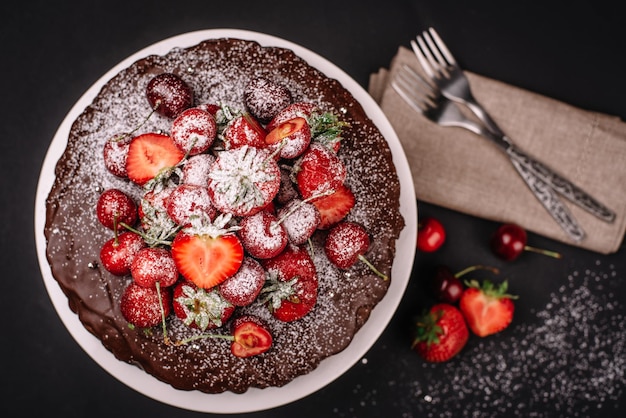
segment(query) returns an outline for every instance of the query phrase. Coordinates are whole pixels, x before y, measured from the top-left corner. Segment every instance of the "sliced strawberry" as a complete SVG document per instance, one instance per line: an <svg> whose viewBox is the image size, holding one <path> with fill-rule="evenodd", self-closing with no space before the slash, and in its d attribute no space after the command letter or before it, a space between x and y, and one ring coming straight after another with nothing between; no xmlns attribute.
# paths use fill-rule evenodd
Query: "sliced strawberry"
<svg viewBox="0 0 626 418"><path fill-rule="evenodd" d="M514 304L512 300L518 297L507 293L508 285L507 281L502 282L498 287L488 280L484 280L482 284L475 280L466 282L467 287L461 296L459 306L469 326L473 333L481 337L487 336L501 331L508 327L512 321L514 312Z"/></svg>
<svg viewBox="0 0 626 418"><path fill-rule="evenodd" d="M324 196L314 200L311 202L319 211L321 219L318 229L327 229L344 219L355 205L355 197L351 190L346 185L341 185L335 192L327 196Z"/></svg>
<svg viewBox="0 0 626 418"><path fill-rule="evenodd" d="M179 275L170 251L164 248L152 247L147 247L138 251L133 260L130 269L131 275L136 283L144 287L156 287L157 281L162 288L174 285L178 279Z"/></svg>
<svg viewBox="0 0 626 418"><path fill-rule="evenodd" d="M142 237L134 232L126 231L113 238L109 239L102 247L100 253L100 259L104 268L111 273L118 276L124 276L130 274L130 270L133 259L140 250L146 246L146 244Z"/></svg>
<svg viewBox="0 0 626 418"><path fill-rule="evenodd" d="M195 284L185 281L181 281L174 287L173 300L173 307L175 315L182 320L185 325L202 330L212 329L220 327L230 318L236 308L223 298L216 289L207 290L202 288L198 288Z"/></svg>
<svg viewBox="0 0 626 418"><path fill-rule="evenodd" d="M266 286L263 290L268 307L273 316L281 321L290 322L302 318L312 310L317 300L318 282L315 266L306 249L294 246L288 246L280 255L268 260L264 260L262 264L268 272L268 278Z"/></svg>
<svg viewBox="0 0 626 418"><path fill-rule="evenodd" d="M412 348L427 361L432 362L444 362L449 360L460 352L466 344L469 337L469 332L462 314L455 306L449 304L441 303L434 306L423 316L417 320Z"/></svg>
<svg viewBox="0 0 626 418"><path fill-rule="evenodd" d="M220 294L228 301L236 306L246 306L254 302L261 291L265 282L266 276L266 272L257 260L251 257L244 257L242 264L237 273L220 284L219 289Z"/></svg>
<svg viewBox="0 0 626 418"><path fill-rule="evenodd" d="M336 154L327 147L317 144L312 144L302 156L298 164L298 170L296 176L296 182L299 190L303 198L306 199L327 193L333 192L339 188L344 183L347 173L346 167Z"/></svg>
<svg viewBox="0 0 626 418"><path fill-rule="evenodd" d="M155 287L144 287L139 285L132 281L127 287L122 295L120 303L120 309L123 316L129 323L141 328L147 328L155 326L162 322L162 318L170 315L172 308L172 301L171 292L167 289L158 289Z"/></svg>
<svg viewBox="0 0 626 418"><path fill-rule="evenodd" d="M234 234L230 234L213 237L209 235L199 235L183 231L176 235L171 248L173 258L180 273L188 280L202 288L209 289L219 284L236 273L240 267L243 260L244 253L242 244Z"/></svg>
<svg viewBox="0 0 626 418"><path fill-rule="evenodd" d="M180 150L189 155L197 155L207 150L212 144L216 136L217 130L216 122L214 116L207 111L197 107L187 109L180 114L173 122L171 128L171 137L173 141Z"/></svg>
<svg viewBox="0 0 626 418"><path fill-rule="evenodd" d="M317 110L317 105L312 103L304 102L296 102L284 108L277 113L273 119L269 122L267 126L267 130L270 131L276 128L280 124L289 120L297 117L301 117L307 119Z"/></svg>
<svg viewBox="0 0 626 418"><path fill-rule="evenodd" d="M272 149L279 148L278 156L281 158L292 159L297 157L304 153L311 141L311 130L305 118L297 117L282 123L268 133L265 139L266 144L270 145Z"/></svg>
<svg viewBox="0 0 626 418"><path fill-rule="evenodd" d="M231 351L233 355L243 358L261 354L269 350L272 344L273 339L271 334L265 325L258 317L250 315L245 315L234 320L232 326L232 332L234 339L231 345Z"/></svg>
<svg viewBox="0 0 626 418"><path fill-rule="evenodd" d="M152 179L163 170L174 166L180 162L184 157L185 153L177 147L169 136L157 133L146 133L133 138L129 146L126 164L127 171L129 179L137 184L142 185Z"/></svg>
<svg viewBox="0 0 626 418"><path fill-rule="evenodd" d="M265 138L267 133L260 123L252 116L246 113L237 117L228 123L223 132L223 136L226 143L226 149L234 149L239 148L245 145L261 148L266 147Z"/></svg>

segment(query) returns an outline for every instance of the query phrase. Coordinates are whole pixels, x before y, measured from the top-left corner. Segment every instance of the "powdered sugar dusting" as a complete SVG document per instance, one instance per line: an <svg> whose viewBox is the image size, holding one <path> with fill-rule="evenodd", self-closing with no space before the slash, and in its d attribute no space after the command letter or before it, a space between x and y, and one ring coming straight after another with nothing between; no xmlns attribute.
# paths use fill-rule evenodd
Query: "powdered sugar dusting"
<svg viewBox="0 0 626 418"><path fill-rule="evenodd" d="M530 320L512 325L510 332L476 340L449 363L433 364L424 362L410 351L404 361L407 376L389 377L386 389L368 391L363 387L355 388L355 397L362 399L362 406L373 406L382 391L387 389L394 394L393 406L401 411L401 417L565 417L614 416L615 406L623 397L626 389L626 325L625 308L616 292L624 286L624 275L620 276L612 265L605 266L598 260L595 270L572 270L563 285L549 295L549 300L542 308L531 312ZM345 411L335 408L337 417L359 416L352 411ZM520 299L519 306L525 303Z"/></svg>
<svg viewBox="0 0 626 418"><path fill-rule="evenodd" d="M98 224L93 209L100 193L105 189L116 188L124 191L138 201L143 191L126 180L112 175L105 168L101 152L104 142L119 132L131 132L140 125L142 131L167 132L172 120L155 113L146 121L151 109L145 94L146 85L154 75L165 71L178 74L192 87L196 103L217 103L237 109L243 109L242 92L251 78L268 77L288 88L294 100L312 102L322 110L335 111L345 106L350 124L339 156L355 169L355 176L366 174L355 166L354 158L376 162L378 168L367 168L373 178L348 180L356 196L362 196L350 215L367 223L373 235L377 257L385 260L386 269L390 271L397 236L403 222L397 210L398 184L384 140L366 118L363 111L339 85L315 72L287 51L260 48L256 43L218 39L191 50L174 49L164 57L151 56L124 70L103 88L102 92L73 125L68 147L57 167L57 179L48 199L46 231L48 242L47 254L55 277L62 286L73 309L79 309L80 320L121 360L140 365L145 371L179 388L218 393L224 391L243 392L249 387L280 386L315 368L322 359L344 349L367 318L369 311L384 295L389 284L372 275L365 266L356 266L350 270L351 280L329 263L322 250L323 233L313 237L311 249L319 280L317 304L310 314L295 323L283 323L273 319L267 307L257 302L242 309L241 314L253 314L267 322L275 338L273 348L263 355L243 360L231 355L228 341L204 339L177 347L164 345L161 327L157 327L146 333L139 329L130 329L119 313L119 299L130 278L113 277L99 266L98 251L112 233ZM167 329L173 341L184 339L195 333L171 315L167 321ZM366 201L384 178L384 184L392 183L394 187L379 200ZM150 202L161 207L172 189L166 189ZM357 150L368 147L367 158ZM384 212L389 219L378 221Z"/></svg>

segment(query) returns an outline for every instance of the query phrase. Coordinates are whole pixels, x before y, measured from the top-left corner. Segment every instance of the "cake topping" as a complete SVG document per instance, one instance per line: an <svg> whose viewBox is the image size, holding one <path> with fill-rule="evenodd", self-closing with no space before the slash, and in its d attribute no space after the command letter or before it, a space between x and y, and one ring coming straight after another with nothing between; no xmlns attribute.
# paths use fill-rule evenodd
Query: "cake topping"
<svg viewBox="0 0 626 418"><path fill-rule="evenodd" d="M146 133L133 138L129 146L126 165L128 176L132 181L139 185L143 185L176 166L185 156L184 152L178 148L169 136L157 133Z"/></svg>
<svg viewBox="0 0 626 418"><path fill-rule="evenodd" d="M216 122L213 116L207 111L197 108L191 108L183 111L173 122L171 128L171 137L176 146L188 155L195 155L207 151L212 144L216 136L217 130Z"/></svg>
<svg viewBox="0 0 626 418"><path fill-rule="evenodd" d="M149 82L146 88L146 96L150 105L157 113L170 118L175 118L186 109L192 106L193 102L193 92L187 83L180 77L172 73L162 73L152 78Z"/></svg>
<svg viewBox="0 0 626 418"><path fill-rule="evenodd" d="M174 290L173 301L173 306L176 316L182 320L185 325L202 330L212 329L220 327L230 318L234 311L234 306L224 299L216 289L208 290L198 287L191 283L181 281L176 286Z"/></svg>
<svg viewBox="0 0 626 418"><path fill-rule="evenodd" d="M209 190L215 206L221 211L239 216L248 216L257 212L272 201L277 193L280 186L280 170L276 161L267 151L253 147L245 146L240 148L220 152L209 174Z"/></svg>
<svg viewBox="0 0 626 418"><path fill-rule="evenodd" d="M243 94L245 106L250 112L254 116L263 123L268 123L271 119L275 117L278 112L288 106L292 100L291 92L284 86L266 78L254 78L247 83Z"/></svg>

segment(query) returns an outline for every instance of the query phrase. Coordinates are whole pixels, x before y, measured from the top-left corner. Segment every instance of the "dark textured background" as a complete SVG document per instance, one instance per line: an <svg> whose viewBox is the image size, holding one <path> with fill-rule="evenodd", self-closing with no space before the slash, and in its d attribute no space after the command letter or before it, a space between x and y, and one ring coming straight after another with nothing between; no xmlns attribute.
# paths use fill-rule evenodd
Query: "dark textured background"
<svg viewBox="0 0 626 418"><path fill-rule="evenodd" d="M2 361L2 415L87 417L138 416L192 417L200 414L179 409L148 398L126 387L93 362L72 339L57 315L42 283L33 236L33 204L40 167L55 131L76 100L109 69L134 52L170 36L201 29L232 28L252 30L278 36L301 45L332 61L366 88L369 74L388 64L398 48L426 27L435 26L464 68L586 108L626 117L623 41L626 37L626 26L610 1L531 2L371 1L262 2L258 1L113 1L40 1L4 2L0 5L2 58L0 85L0 134L2 218L1 272L5 285L0 297L3 314L0 350ZM546 416L621 416L626 409L625 391L626 333L624 316L626 264L623 245L618 254L603 256L530 235L531 244L562 252L562 261L527 253L513 263L502 263L491 254L486 243L496 224L419 202L419 214L440 217L449 232L445 247L434 255L417 254L410 284L400 307L384 334L362 360L334 383L296 403L250 415L254 417L293 417ZM484 339L472 338L463 352L449 364L430 366L409 350L411 318L430 303L424 287L435 265L441 262L456 270L478 263L497 265L510 280L511 291L520 295L514 324L501 334Z"/></svg>

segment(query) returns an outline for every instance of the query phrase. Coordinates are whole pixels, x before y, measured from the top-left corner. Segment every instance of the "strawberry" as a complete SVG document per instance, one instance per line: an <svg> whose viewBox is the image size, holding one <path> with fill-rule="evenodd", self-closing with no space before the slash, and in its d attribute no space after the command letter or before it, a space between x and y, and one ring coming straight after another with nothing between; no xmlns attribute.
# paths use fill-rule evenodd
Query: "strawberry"
<svg viewBox="0 0 626 418"><path fill-rule="evenodd" d="M230 216L219 215L213 224L208 224L202 219L192 219L192 226L186 228L177 233L172 243L171 252L178 270L185 278L201 288L209 289L219 284L236 273L242 264L244 252L241 242L231 229L225 229L226 225L230 220Z"/></svg>
<svg viewBox="0 0 626 418"><path fill-rule="evenodd" d="M125 231L105 242L100 251L100 259L104 268L111 273L118 276L124 276L130 274L130 270L133 259L140 250L147 245L140 235L129 231Z"/></svg>
<svg viewBox="0 0 626 418"><path fill-rule="evenodd" d="M152 327L161 323L163 318L167 317L171 312L172 298L169 290L152 287L143 287L132 281L125 289L120 302L120 309L123 316L127 321L137 327L146 328Z"/></svg>
<svg viewBox="0 0 626 418"><path fill-rule="evenodd" d="M173 307L175 315L182 320L185 325L202 330L212 329L220 327L228 320L235 310L234 306L224 299L216 289L206 290L186 281L181 281L174 287L173 298Z"/></svg>
<svg viewBox="0 0 626 418"><path fill-rule="evenodd" d="M239 116L237 116L226 125L222 134L224 138L226 149L234 149L239 148L245 145L261 148L265 148L266 131L256 119L249 114L246 113Z"/></svg>
<svg viewBox="0 0 626 418"><path fill-rule="evenodd" d="M311 130L305 118L297 117L282 123L268 133L265 139L265 143L272 147L272 149L279 149L278 154L279 158L292 159L297 157L304 153L311 141Z"/></svg>
<svg viewBox="0 0 626 418"><path fill-rule="evenodd" d="M242 264L237 273L220 284L219 289L220 294L229 302L236 306L246 306L254 302L261 291L265 282L265 271L258 261L250 257L244 257Z"/></svg>
<svg viewBox="0 0 626 418"><path fill-rule="evenodd" d="M126 167L129 179L139 185L143 185L166 169L174 167L177 164L184 158L185 154L177 147L169 136L157 133L146 133L135 137L130 143L126 163Z"/></svg>
<svg viewBox="0 0 626 418"><path fill-rule="evenodd" d="M130 269L131 275L136 283L144 287L155 287L157 282L162 288L174 285L178 279L179 275L170 251L164 248L152 247L148 247L139 250L132 261Z"/></svg>
<svg viewBox="0 0 626 418"><path fill-rule="evenodd" d="M282 252L285 248L288 242L287 232L279 222L275 215L265 210L261 210L255 214L242 219L239 225L240 227L238 234L245 249L253 257L261 259L266 259L274 257Z"/></svg>
<svg viewBox="0 0 626 418"><path fill-rule="evenodd" d="M321 219L317 229L327 229L344 219L355 205L355 197L351 190L345 185L340 185L334 193L315 199L311 202L319 211Z"/></svg>
<svg viewBox="0 0 626 418"><path fill-rule="evenodd" d="M385 280L389 280L387 276L377 270L364 256L370 245L370 239L366 230L361 225L351 222L345 221L336 225L329 231L324 244L324 250L329 260L336 266L341 269L348 269L358 261L362 261L376 274Z"/></svg>
<svg viewBox="0 0 626 418"><path fill-rule="evenodd" d="M268 151L253 147L243 146L239 148L220 152L209 174L209 180L208 187L213 203L219 211L239 216L249 216L261 210L271 202L277 194L280 187L280 169L276 161Z"/></svg>
<svg viewBox="0 0 626 418"><path fill-rule="evenodd" d="M317 144L312 144L305 152L297 164L296 182L301 195L305 199L336 191L344 182L347 174L346 167L334 152L324 146Z"/></svg>
<svg viewBox="0 0 626 418"><path fill-rule="evenodd" d="M99 196L96 207L96 215L101 224L107 228L120 230L122 223L132 227L136 222L138 217L137 206L131 198L123 192L117 189L108 189Z"/></svg>
<svg viewBox="0 0 626 418"><path fill-rule="evenodd" d="M267 283L262 292L264 300L273 316L281 321L290 322L302 318L312 310L317 300L318 282L314 263L306 250L295 246L288 246L282 253L274 258L262 261L262 265L268 273Z"/></svg>
<svg viewBox="0 0 626 418"><path fill-rule="evenodd" d="M414 339L411 347L428 362L444 362L449 360L460 352L468 341L469 335L468 329L462 314L455 306L444 303L440 303L435 305L422 317L417 320Z"/></svg>
<svg viewBox="0 0 626 418"><path fill-rule="evenodd" d="M459 306L469 326L473 333L481 337L487 336L501 331L508 327L512 321L514 312L514 307L513 300L518 297L507 293L508 285L507 281L502 282L499 286L495 286L490 280L483 280L482 286L477 280L466 281L467 287L462 294L459 302Z"/></svg>
<svg viewBox="0 0 626 418"><path fill-rule="evenodd" d="M171 136L173 141L180 150L189 155L196 155L204 152L211 146L216 136L217 131L217 127L215 119L209 112L199 108L190 108L183 111L173 122L171 128Z"/></svg>
<svg viewBox="0 0 626 418"><path fill-rule="evenodd" d="M213 205L207 188L199 186L185 184L181 184L172 191L167 198L166 202L166 210L171 219L179 225L188 225L193 217L206 217L211 220L215 219L217 212Z"/></svg>
<svg viewBox="0 0 626 418"><path fill-rule="evenodd" d="M264 353L270 349L273 341L271 334L263 323L258 317L250 315L245 315L235 319L232 324L232 333L234 340L231 344L231 351L233 355L244 358Z"/></svg>

